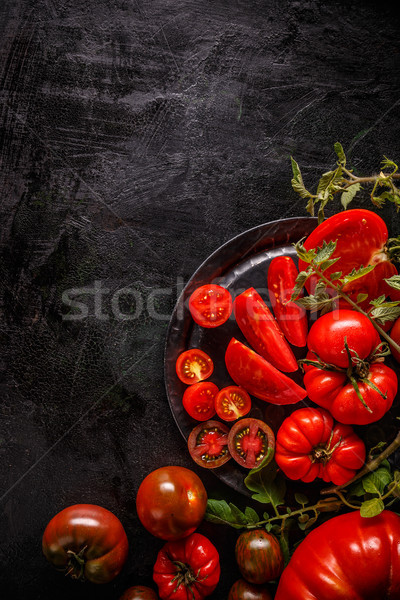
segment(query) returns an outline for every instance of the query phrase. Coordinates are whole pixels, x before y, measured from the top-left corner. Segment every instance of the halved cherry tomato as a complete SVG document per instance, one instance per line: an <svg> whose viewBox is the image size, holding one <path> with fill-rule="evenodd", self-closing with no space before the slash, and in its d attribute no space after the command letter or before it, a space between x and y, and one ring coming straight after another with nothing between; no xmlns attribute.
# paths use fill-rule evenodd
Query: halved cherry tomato
<svg viewBox="0 0 400 600"><path fill-rule="evenodd" d="M254 288L250 288L238 296L237 296L234 302L234 313L238 324L243 334L249 343L260 355L271 363L275 367L283 371L290 372L296 371L298 367L296 359L290 347L286 341L283 333L264 301Z"/></svg>
<svg viewBox="0 0 400 600"><path fill-rule="evenodd" d="M276 318L287 340L295 346L302 347L306 345L308 326L307 314L305 309L290 301L298 274L297 268L293 260L290 256L280 256L274 258L269 265L267 277L268 281L269 298Z"/></svg>
<svg viewBox="0 0 400 600"><path fill-rule="evenodd" d="M249 393L258 398L278 405L293 404L305 398L307 394L307 392L286 375L278 370L266 360L255 352L234 338L232 338L227 348L225 355L225 361L228 372L236 384L242 387Z"/></svg>
<svg viewBox="0 0 400 600"><path fill-rule="evenodd" d="M258 419L250 418L238 420L231 428L228 435L228 445L229 451L234 460L244 467L250 469L256 467L266 456L269 451L272 460L275 444L275 437L273 432L269 426L264 422Z"/></svg>
<svg viewBox="0 0 400 600"><path fill-rule="evenodd" d="M190 434L188 440L188 448L191 456L196 463L205 468L216 468L227 462L231 457L228 448L228 436L229 428L224 424L214 420L210 420L195 427Z"/></svg>
<svg viewBox="0 0 400 600"><path fill-rule="evenodd" d="M233 421L245 416L251 410L251 399L248 393L242 388L238 386L227 386L219 391L215 399L215 408L218 416L225 421Z"/></svg>
<svg viewBox="0 0 400 600"><path fill-rule="evenodd" d="M178 357L176 364L176 373L181 381L186 384L191 385L210 377L214 369L213 361L205 352L197 348L193 348L183 352Z"/></svg>
<svg viewBox="0 0 400 600"><path fill-rule="evenodd" d="M193 319L199 325L203 327L210 328L218 327L227 321L232 311L232 300L230 292L221 286L214 284L207 284L196 289L189 298L189 309Z"/></svg>
<svg viewBox="0 0 400 600"><path fill-rule="evenodd" d="M210 419L214 416L216 411L215 406L215 398L219 391L217 386L211 382L200 382L187 388L184 393L183 398L183 405L185 409L192 418L202 422Z"/></svg>

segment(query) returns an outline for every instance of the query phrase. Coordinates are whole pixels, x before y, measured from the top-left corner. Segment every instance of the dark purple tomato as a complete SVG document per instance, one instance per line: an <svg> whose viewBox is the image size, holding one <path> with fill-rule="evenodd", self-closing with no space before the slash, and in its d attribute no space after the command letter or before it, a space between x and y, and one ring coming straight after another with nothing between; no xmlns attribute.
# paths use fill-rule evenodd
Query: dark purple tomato
<svg viewBox="0 0 400 600"><path fill-rule="evenodd" d="M256 529L243 532L239 537L236 543L235 550L235 555L238 566L243 578L250 583L259 584L263 584L278 578L282 573L284 566L284 561L282 551L279 543L275 536L262 529Z"/></svg>
<svg viewBox="0 0 400 600"><path fill-rule="evenodd" d="M265 586L261 586L252 584L248 582L243 579L238 579L233 585L229 593L228 600L272 600L272 596L266 588Z"/></svg>
<svg viewBox="0 0 400 600"><path fill-rule="evenodd" d="M136 585L127 589L120 598L119 600L158 600L158 596L155 591L148 587L140 585Z"/></svg>

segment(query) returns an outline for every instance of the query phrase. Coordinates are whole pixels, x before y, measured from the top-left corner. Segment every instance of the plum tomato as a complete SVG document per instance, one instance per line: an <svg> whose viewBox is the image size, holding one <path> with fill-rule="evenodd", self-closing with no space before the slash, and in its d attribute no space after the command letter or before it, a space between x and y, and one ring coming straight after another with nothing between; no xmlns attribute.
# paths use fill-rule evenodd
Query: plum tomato
<svg viewBox="0 0 400 600"><path fill-rule="evenodd" d="M248 582L243 579L240 579L235 582L231 588L229 593L228 600L272 600L272 596L265 586L258 585L252 584Z"/></svg>
<svg viewBox="0 0 400 600"><path fill-rule="evenodd" d="M246 468L251 469L257 467L264 459L268 454L272 460L275 447L275 437L273 432L269 426L264 422L258 419L248 417L240 420L235 423L230 430L228 436L228 447L231 455L237 463Z"/></svg>
<svg viewBox="0 0 400 600"><path fill-rule="evenodd" d="M225 421L233 421L245 416L251 410L251 399L248 393L242 388L238 386L227 386L219 391L215 399L215 408L218 416Z"/></svg>
<svg viewBox="0 0 400 600"><path fill-rule="evenodd" d="M232 338L227 348L225 355L225 361L228 372L232 379L238 386L242 387L250 394L258 398L278 405L293 404L305 398L308 393L289 377L277 369L265 359L242 343L234 338Z"/></svg>
<svg viewBox="0 0 400 600"><path fill-rule="evenodd" d="M211 375L213 373L214 367L212 359L203 351L197 348L193 348L185 351L180 354L176 362L176 372L180 380L187 385L191 385L203 380L208 379Z"/></svg>
<svg viewBox="0 0 400 600"><path fill-rule="evenodd" d="M214 284L208 284L199 287L192 293L189 299L189 309L193 319L198 325L207 328L212 328L220 326L228 320L232 311L232 298L230 292L221 286Z"/></svg>
<svg viewBox="0 0 400 600"><path fill-rule="evenodd" d="M185 537L193 533L203 519L207 502L207 494L201 479L192 470L178 466L165 466L152 471L141 483L137 492L136 503L137 514L142 524L152 535L165 540L177 540Z"/></svg>
<svg viewBox="0 0 400 600"><path fill-rule="evenodd" d="M140 585L129 587L122 595L119 600L158 600L158 596L155 591L148 587Z"/></svg>
<svg viewBox="0 0 400 600"><path fill-rule="evenodd" d="M264 529L255 529L242 532L235 545L235 558L243 578L250 583L257 584L263 584L278 578L282 573L284 566L284 557L279 543L275 536Z"/></svg>
<svg viewBox="0 0 400 600"><path fill-rule="evenodd" d="M400 316L395 322L390 332L390 336L399 346L400 344ZM400 352L399 352L391 346L390 345L390 349L395 360L400 363Z"/></svg>
<svg viewBox="0 0 400 600"><path fill-rule="evenodd" d="M200 382L190 386L185 391L183 397L183 405L187 413L194 419L200 421L205 421L211 419L214 415L216 411L215 406L215 399L218 393L218 388L214 383L206 381L207 382Z"/></svg>
<svg viewBox="0 0 400 600"><path fill-rule="evenodd" d="M295 303L290 301L298 274L297 268L293 260L290 256L279 256L272 259L268 269L267 275L269 296L272 308L276 319L287 340L293 345L299 347L304 347L306 344L308 328L308 322L306 310Z"/></svg>
<svg viewBox="0 0 400 600"><path fill-rule="evenodd" d="M253 349L276 368L282 371L291 372L298 370L298 365L295 357L289 345L286 340L282 331L274 317L258 292L254 288L250 288L237 296L234 302L234 312L237 323L244 336Z"/></svg>
<svg viewBox="0 0 400 600"><path fill-rule="evenodd" d="M119 574L126 560L128 552L128 540L122 524L116 516L106 509L96 505L86 504L78 504L67 507L53 517L48 524L43 535L42 546L43 552L48 561L74 579L87 580L96 584L104 584L109 582Z"/></svg>
<svg viewBox="0 0 400 600"><path fill-rule="evenodd" d="M193 460L199 465L206 468L216 468L226 463L231 457L228 448L228 436L229 428L224 424L214 420L211 420L204 423L197 425L191 432L188 439L188 449Z"/></svg>

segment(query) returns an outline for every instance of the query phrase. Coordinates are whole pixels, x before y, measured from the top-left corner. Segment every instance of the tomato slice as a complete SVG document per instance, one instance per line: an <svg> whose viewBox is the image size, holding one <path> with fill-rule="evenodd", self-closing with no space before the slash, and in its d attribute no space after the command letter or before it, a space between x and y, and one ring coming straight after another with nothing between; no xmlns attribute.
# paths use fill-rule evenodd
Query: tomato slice
<svg viewBox="0 0 400 600"><path fill-rule="evenodd" d="M214 369L213 360L203 351L194 347L194 349L190 349L180 354L176 362L176 373L181 381L186 384L191 385L210 377Z"/></svg>
<svg viewBox="0 0 400 600"><path fill-rule="evenodd" d="M206 422L198 425L190 433L188 440L188 448L191 456L196 463L201 466L207 468L216 468L226 463L231 457L228 448L228 436L229 428L224 424L214 420L210 420Z"/></svg>
<svg viewBox="0 0 400 600"><path fill-rule="evenodd" d="M269 298L276 318L287 340L294 346L303 347L306 345L308 326L307 314L305 309L290 301L298 274L297 268L293 260L290 256L280 256L274 258L269 265L267 277L268 281Z"/></svg>
<svg viewBox="0 0 400 600"><path fill-rule="evenodd" d="M211 382L199 382L187 388L184 393L183 398L183 405L188 414L193 418L199 421L205 421L210 419L214 416L216 411L215 406L215 398L219 391L217 386Z"/></svg>
<svg viewBox="0 0 400 600"><path fill-rule="evenodd" d="M220 326L228 320L232 311L232 300L230 292L221 286L214 284L208 284L198 287L192 294L189 299L189 310L195 322L201 326L207 328L212 328Z"/></svg>
<svg viewBox="0 0 400 600"><path fill-rule="evenodd" d="M250 418L246 418L240 420L231 427L228 437L228 444L229 452L236 462L242 466L249 469L256 468L266 456L269 451L271 460L272 459L275 447L275 437L271 428L264 422L258 419Z"/></svg>
<svg viewBox="0 0 400 600"><path fill-rule="evenodd" d="M232 338L227 348L225 355L225 361L228 372L236 384L244 388L247 392L256 397L276 405L293 404L305 398L307 394L298 384L276 368L261 356L234 338Z"/></svg>
<svg viewBox="0 0 400 600"><path fill-rule="evenodd" d="M243 334L251 346L263 357L278 369L288 372L292 372L298 370L298 365L295 357L290 347L286 341L283 333L266 304L258 293L254 288L250 288L238 296L237 296L234 302L234 311L237 322Z"/></svg>
<svg viewBox="0 0 400 600"><path fill-rule="evenodd" d="M238 386L227 386L219 391L215 399L215 408L218 416L225 421L234 421L246 415L251 410L251 399L248 393L242 388Z"/></svg>

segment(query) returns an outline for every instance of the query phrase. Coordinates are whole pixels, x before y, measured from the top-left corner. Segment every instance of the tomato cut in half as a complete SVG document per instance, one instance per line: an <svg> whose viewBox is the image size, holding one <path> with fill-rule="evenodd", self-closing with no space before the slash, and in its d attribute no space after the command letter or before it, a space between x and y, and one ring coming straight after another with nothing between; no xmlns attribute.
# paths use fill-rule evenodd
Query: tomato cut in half
<svg viewBox="0 0 400 600"><path fill-rule="evenodd" d="M215 410L220 418L226 421L234 421L246 415L251 410L251 399L248 393L242 388L238 386L227 386L219 391L215 399Z"/></svg>
<svg viewBox="0 0 400 600"><path fill-rule="evenodd" d="M258 398L272 403L277 405L294 404L306 397L307 392L286 375L277 369L261 356L236 339L232 338L227 348L225 355L225 363L230 376L237 385L244 388L248 393Z"/></svg>
<svg viewBox="0 0 400 600"><path fill-rule="evenodd" d="M207 468L216 468L226 463L231 457L228 448L228 438L229 428L224 424L214 420L210 420L206 422L198 425L190 433L188 440L188 448L191 456L196 463L201 466Z"/></svg>
<svg viewBox="0 0 400 600"><path fill-rule="evenodd" d="M240 420L233 425L228 435L228 447L231 455L237 463L246 468L251 469L257 467L268 455L271 461L273 457L275 446L275 437L271 428L264 422L258 419L250 418L246 418Z"/></svg>
<svg viewBox="0 0 400 600"><path fill-rule="evenodd" d="M214 367L212 359L203 351L197 348L193 348L183 352L178 357L176 364L176 373L181 381L186 384L191 385L208 378L213 373Z"/></svg>
<svg viewBox="0 0 400 600"><path fill-rule="evenodd" d="M230 292L221 286L214 284L208 284L199 287L192 293L189 299L189 309L193 319L199 325L206 328L212 328L220 326L228 320L232 311L232 298Z"/></svg>
<svg viewBox="0 0 400 600"><path fill-rule="evenodd" d="M216 411L215 406L215 398L219 391L217 385L211 382L199 382L188 387L185 391L183 397L183 405L187 413L194 419L201 421L205 421L210 419L214 416Z"/></svg>
<svg viewBox="0 0 400 600"><path fill-rule="evenodd" d="M240 329L252 348L279 370L287 372L292 372L298 370L298 365L296 359L277 322L262 298L254 288L250 288L235 298L234 305L234 313Z"/></svg>
<svg viewBox="0 0 400 600"><path fill-rule="evenodd" d="M275 316L287 340L293 345L299 347L303 347L306 345L308 326L307 314L305 309L290 301L294 289L298 271L293 259L289 256L278 256L273 259L269 265L267 277L270 302ZM300 297L304 294L300 293Z"/></svg>

